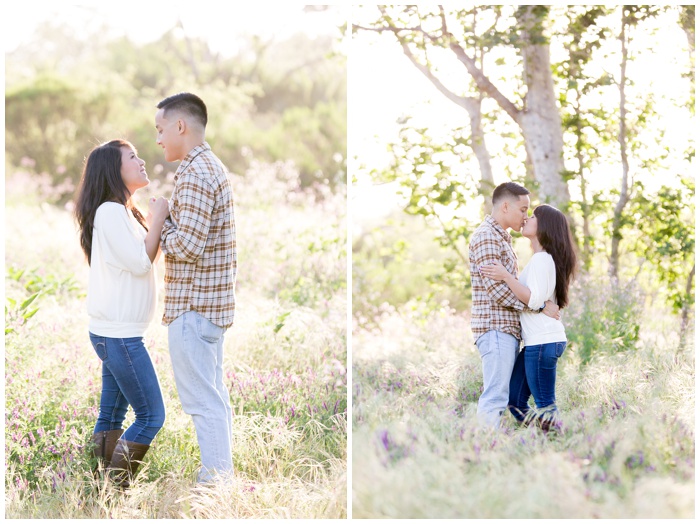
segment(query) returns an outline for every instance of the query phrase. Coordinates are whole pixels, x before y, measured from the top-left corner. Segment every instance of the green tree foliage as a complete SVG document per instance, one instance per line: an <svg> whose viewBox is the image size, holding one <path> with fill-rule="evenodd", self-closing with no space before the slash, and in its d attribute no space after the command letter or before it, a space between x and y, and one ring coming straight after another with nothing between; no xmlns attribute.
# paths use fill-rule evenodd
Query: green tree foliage
<svg viewBox="0 0 700 524"><path fill-rule="evenodd" d="M560 38L568 55L563 61L553 64L554 78L560 82L559 101L561 110L565 144L565 154L570 155L569 164L573 166L571 170L564 173L565 178L577 182L580 188L581 197L579 201L573 201L569 207L572 218L581 221L581 233L575 236L581 249L583 268L590 269L594 249L595 238L591 231L590 215L602 211L595 208L595 202L601 202L600 192L591 200L588 187L589 183L588 176L599 151L588 130L595 129L598 136L606 133L608 129L607 122L613 115L603 114L604 109L590 110L585 108L585 97L592 92L598 92L602 86L611 85L612 79L608 73L598 78L592 78L584 72L593 58L593 54L609 36L609 28L597 26L598 19L607 13L600 5L593 8L571 6L565 14L567 26ZM572 231L578 231L575 222Z"/></svg>
<svg viewBox="0 0 700 524"><path fill-rule="evenodd" d="M630 208L627 226L636 228L634 247L635 252L649 262L663 287L665 294L676 313L694 303L694 277L695 230L694 225L695 207L694 203L695 181L689 178L682 178L680 187L676 188L665 185L652 195L638 183Z"/></svg>
<svg viewBox="0 0 700 524"><path fill-rule="evenodd" d="M346 94L345 57L335 51L336 37L330 36L312 38L302 34L295 34L285 39L264 41L254 36L241 38L238 52L232 57L213 52L204 39L188 37L180 24L153 42L138 45L125 37L109 40L94 34L82 40L71 37L70 28L49 24L39 29L33 42L7 55L6 132L6 155L12 165L33 163L36 171L48 173L56 183L68 176L74 184L79 178L84 157L95 144L119 136L132 141L149 168L159 164L172 172L177 164L166 164L155 141L154 120L155 106L162 98L179 91L192 91L201 96L208 105L210 118L206 137L230 171L245 175L253 159L260 161L293 161L301 171L301 185L328 184L332 187L345 183L346 163ZM66 192L63 201L73 196Z"/></svg>
<svg viewBox="0 0 700 524"><path fill-rule="evenodd" d="M83 157L75 152L77 144L85 144L76 151L88 148L95 133L102 129L110 109L110 100L106 93L97 91L89 92L69 80L55 76L42 74L30 82L8 90L6 94L5 114L6 124L6 152L9 162L21 165L23 159L32 159L36 172L54 173L56 182L67 176L76 181L75 173L80 173Z"/></svg>
<svg viewBox="0 0 700 524"><path fill-rule="evenodd" d="M363 327L375 327L383 314L387 312L387 305L397 308L406 303L417 301L429 309L438 308L445 300L454 307L467 308L470 295L468 277L460 270L455 271L456 257L454 251L448 249L434 250L434 236L431 230L426 229L423 218L417 215L407 215L398 210L382 223L367 224L353 239L352 289L353 301L353 315L356 323Z"/></svg>
<svg viewBox="0 0 700 524"><path fill-rule="evenodd" d="M520 130L527 155L525 166L538 182L538 190L544 200L554 203L565 211L569 201L568 188L560 176L563 166L561 157L562 131L552 83L549 44L546 33L549 11L549 6L494 7L450 10L438 5L426 8L415 6L378 6L379 16L368 15L369 23L353 25L359 30L393 33L403 52L443 95L469 112L473 127L479 128L481 98L487 97L498 105L502 111L501 116L511 120ZM436 65L440 62L462 67L474 84L456 81L447 75ZM475 148L485 181L490 179L488 153ZM499 44L499 55L484 63L484 54L495 43ZM481 145L483 138L480 132L475 134L473 146ZM479 98L463 95L471 90L478 92ZM508 84L508 90L502 89L502 81ZM474 21L479 19L487 20L479 24ZM513 51L518 56L513 61Z"/></svg>
<svg viewBox="0 0 700 524"><path fill-rule="evenodd" d="M398 141L389 146L392 152L392 162L386 169L373 171L374 180L397 183L406 213L424 218L434 232L436 241L447 254L442 263L442 270L435 274L433 278L452 285L455 289L468 292L470 286L468 255L468 244L471 233L480 219L479 213L468 216L464 212L477 196L479 176L475 176L459 167L467 165L471 151L468 138L469 132L465 129L457 129L451 137L444 141L438 141L432 138L426 128L417 128L407 123L400 131Z"/></svg>

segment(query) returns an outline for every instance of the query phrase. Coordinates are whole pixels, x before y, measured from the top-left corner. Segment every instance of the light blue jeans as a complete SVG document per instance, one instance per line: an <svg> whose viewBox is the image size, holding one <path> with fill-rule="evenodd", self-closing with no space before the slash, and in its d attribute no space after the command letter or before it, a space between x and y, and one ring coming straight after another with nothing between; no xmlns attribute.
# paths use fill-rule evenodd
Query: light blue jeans
<svg viewBox="0 0 700 524"><path fill-rule="evenodd" d="M515 336L493 330L481 335L476 342L481 357L484 383L484 390L477 403L477 416L480 422L495 428L499 427L501 415L507 409L509 398L509 384L520 345L520 341Z"/></svg>
<svg viewBox="0 0 700 524"><path fill-rule="evenodd" d="M228 476L233 474L231 446L232 440L232 413L229 393L223 381L223 348L225 329L214 324L195 311L188 311L170 323L168 330L169 348L177 390L184 412L191 415L194 425L200 450L201 466L198 477L200 483L213 481L217 475Z"/></svg>

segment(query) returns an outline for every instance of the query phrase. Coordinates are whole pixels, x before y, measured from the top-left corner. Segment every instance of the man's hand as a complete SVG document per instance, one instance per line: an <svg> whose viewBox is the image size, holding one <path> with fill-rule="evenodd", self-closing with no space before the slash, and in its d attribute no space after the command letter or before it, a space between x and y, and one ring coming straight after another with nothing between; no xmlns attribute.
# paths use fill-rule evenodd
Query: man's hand
<svg viewBox="0 0 700 524"><path fill-rule="evenodd" d="M545 307L542 311L542 313L548 316L557 320L560 320L560 315L559 313L560 309L557 304L549 300L545 302Z"/></svg>

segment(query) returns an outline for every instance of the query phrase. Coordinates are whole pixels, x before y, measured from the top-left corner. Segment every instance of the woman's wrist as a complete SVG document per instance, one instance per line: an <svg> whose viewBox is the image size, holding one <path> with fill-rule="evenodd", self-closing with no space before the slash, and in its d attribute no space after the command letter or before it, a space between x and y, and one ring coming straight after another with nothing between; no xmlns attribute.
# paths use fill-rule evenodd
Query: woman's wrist
<svg viewBox="0 0 700 524"><path fill-rule="evenodd" d="M158 217L152 219L151 226L154 227L162 228L165 222L166 217Z"/></svg>

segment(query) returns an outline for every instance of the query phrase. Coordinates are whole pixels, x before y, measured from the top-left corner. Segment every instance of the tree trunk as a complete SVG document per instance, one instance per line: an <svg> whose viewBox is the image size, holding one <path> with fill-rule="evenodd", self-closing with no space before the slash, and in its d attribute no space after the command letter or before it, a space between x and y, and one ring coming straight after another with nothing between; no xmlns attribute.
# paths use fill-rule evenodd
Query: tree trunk
<svg viewBox="0 0 700 524"><path fill-rule="evenodd" d="M619 270L619 245L622 238L621 230L622 220L622 213L629 199L629 190L628 186L629 166L627 157L626 146L627 129L626 126L626 109L625 105L626 101L625 91L626 77L626 69L628 54L626 44L626 33L625 29L627 24L624 7L622 7L622 23L620 37L622 53L621 63L620 94L620 118L618 140L620 147L622 170L622 176L620 194L613 216L611 249L609 273L612 278L617 278Z"/></svg>
<svg viewBox="0 0 700 524"><path fill-rule="evenodd" d="M539 187L539 196L569 215L567 208L570 201L568 188L561 175L564 170L563 155L563 133L560 114L556 102L548 42L544 38L542 24L548 12L547 6L522 6L518 11L517 15L524 43L521 49L525 66L525 81L528 88L524 110L519 110L513 102L503 95L479 67L475 59L467 54L460 42L447 28L447 23L443 6L439 5L442 27L441 31L450 49L465 67L482 95L491 97L519 125L525 141L527 157L525 169L528 176L533 173ZM426 65L419 63L408 47L407 40L399 35L402 30L414 32L437 44L439 39L425 31L422 27L410 28L400 28L391 20L383 6L377 6L387 26L378 31L387 30L393 32L404 48L404 52L444 95L469 111L464 101L468 98L453 94L437 79ZM475 147L483 143L483 133L480 129L473 137ZM488 153L485 148L479 153L475 150L481 166ZM482 168L482 175L488 180L491 162L486 172ZM472 127L476 119L472 118Z"/></svg>
<svg viewBox="0 0 700 524"><path fill-rule="evenodd" d="M178 18L177 25L182 31L183 36L186 44L188 56L187 58L182 57L184 61L188 63L192 72L194 79L199 83L200 78L199 74L199 70L197 66L197 61L194 56L194 52L193 50L192 43L185 30L180 18Z"/></svg>
<svg viewBox="0 0 700 524"><path fill-rule="evenodd" d="M689 321L689 312L691 305L690 300L685 300L681 312L681 345L684 344L688 329ZM695 264L694 264L686 282L686 297L690 297L695 271Z"/></svg>
<svg viewBox="0 0 700 524"><path fill-rule="evenodd" d="M580 184L581 196L581 204L583 223L582 255L582 266L588 270L590 267L592 257L589 206L587 199L587 182L585 177L583 156L581 152L583 131L581 123L580 93L577 89L575 110L576 112L576 131L577 135L576 154Z"/></svg>
<svg viewBox="0 0 700 524"><path fill-rule="evenodd" d="M521 52L524 60L524 78L527 89L524 109L519 113L518 123L522 130L527 150L540 186L539 194L543 200L563 210L568 206L570 199L568 188L562 177L564 169L563 154L563 133L560 113L556 101L550 56L549 45L544 36L542 26L546 13L541 6L526 6L518 10L517 18L519 23L522 42Z"/></svg>
<svg viewBox="0 0 700 524"><path fill-rule="evenodd" d="M695 20L694 5L680 5L680 15L679 22L686 35L689 47L689 52L692 59L694 53L695 41Z"/></svg>
<svg viewBox="0 0 700 524"><path fill-rule="evenodd" d="M491 158L487 148L482 124L481 103L481 95L479 98L459 95L449 89L434 75L429 66L420 62L411 50L407 42L395 32L394 34L401 44L404 54L411 62L446 98L467 111L470 121L470 128L471 134L469 143L478 161L481 176L478 192L484 197L483 214L490 214L492 206L491 197L494 188L494 184L491 163ZM386 13L380 8L381 13Z"/></svg>
<svg viewBox="0 0 700 524"><path fill-rule="evenodd" d="M490 214L492 209L491 197L494 187L493 175L491 165L491 158L486 145L482 124L481 100L471 99L472 103L467 105L466 108L469 114L471 134L470 139L470 145L477 159L480 169L481 178L479 185L479 194L484 197L483 210L484 215Z"/></svg>

